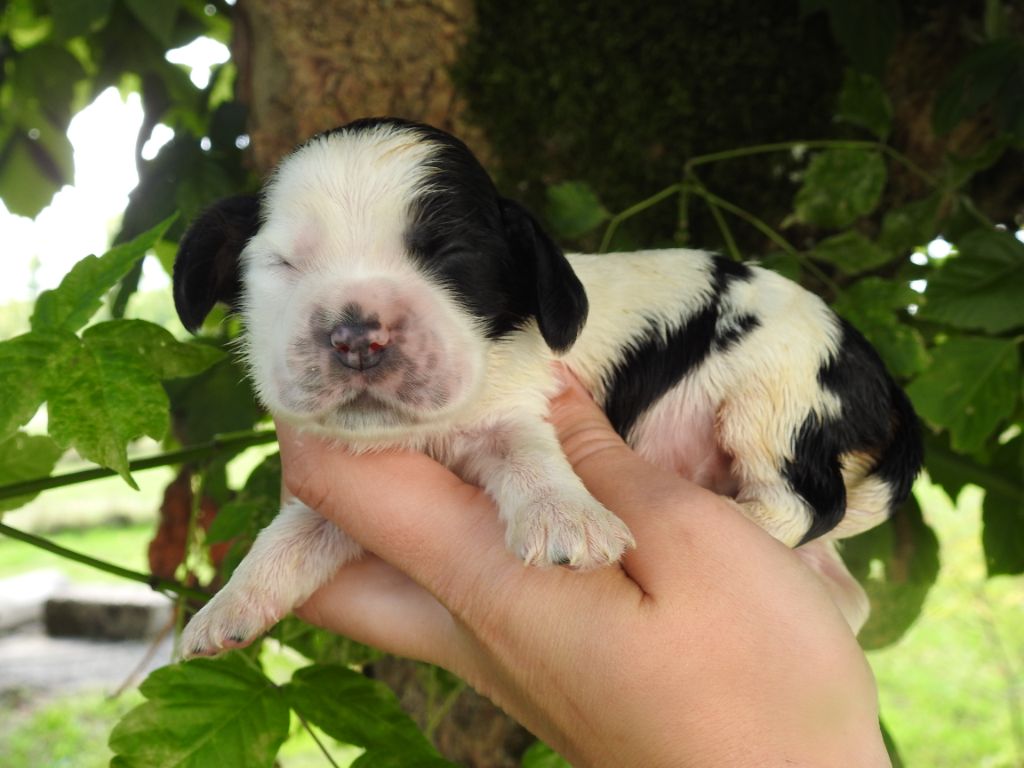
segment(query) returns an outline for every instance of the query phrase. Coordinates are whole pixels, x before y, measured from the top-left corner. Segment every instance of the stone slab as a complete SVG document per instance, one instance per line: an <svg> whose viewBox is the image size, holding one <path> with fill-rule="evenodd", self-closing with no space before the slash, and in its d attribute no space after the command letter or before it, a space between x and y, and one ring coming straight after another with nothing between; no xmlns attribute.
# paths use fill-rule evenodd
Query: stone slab
<svg viewBox="0 0 1024 768"><path fill-rule="evenodd" d="M170 623L173 609L173 603L162 595L144 587L124 586L91 586L73 585L59 591L47 599L44 605L43 618L47 634L53 637L77 637L97 639L139 639L154 636Z"/></svg>
<svg viewBox="0 0 1024 768"><path fill-rule="evenodd" d="M43 607L46 600L56 593L68 587L68 580L61 571L54 569L43 569L0 580L0 632L4 632L25 624L40 621L43 615Z"/></svg>

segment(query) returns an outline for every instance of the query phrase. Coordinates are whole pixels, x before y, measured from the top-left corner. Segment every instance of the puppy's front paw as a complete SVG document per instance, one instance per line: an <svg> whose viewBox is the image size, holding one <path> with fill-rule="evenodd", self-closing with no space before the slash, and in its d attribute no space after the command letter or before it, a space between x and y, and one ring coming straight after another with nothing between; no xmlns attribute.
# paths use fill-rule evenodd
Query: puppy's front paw
<svg viewBox="0 0 1024 768"><path fill-rule="evenodd" d="M537 498L522 507L510 520L507 533L508 546L529 565L567 565L580 569L596 568L616 562L628 548L635 546L634 538L624 523L591 497L567 497L552 493Z"/></svg>
<svg viewBox="0 0 1024 768"><path fill-rule="evenodd" d="M198 656L212 656L224 651L247 646L284 616L289 609L273 605L272 601L253 592L233 587L230 583L219 592L191 619L183 631L181 643L182 655L186 659Z"/></svg>

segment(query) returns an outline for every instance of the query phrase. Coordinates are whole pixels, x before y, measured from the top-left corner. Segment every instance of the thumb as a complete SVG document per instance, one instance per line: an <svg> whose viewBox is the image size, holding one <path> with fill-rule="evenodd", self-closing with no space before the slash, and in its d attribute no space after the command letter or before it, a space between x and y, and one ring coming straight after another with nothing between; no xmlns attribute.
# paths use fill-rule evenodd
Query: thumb
<svg viewBox="0 0 1024 768"><path fill-rule="evenodd" d="M646 540L649 548L652 539L672 540L666 529L679 519L680 509L721 505L721 500L714 494L680 477L675 473L650 463L632 450L617 433L602 410L568 369L558 363L557 368L563 383L563 391L550 402L550 417L564 451L574 470L594 497L622 518L633 531L639 546Z"/></svg>
<svg viewBox="0 0 1024 768"><path fill-rule="evenodd" d="M562 392L551 401L549 418L555 428L564 452L578 475L587 483L589 477L597 477L618 463L639 460L616 432L605 414L569 369L560 363L555 363L555 372L563 384Z"/></svg>

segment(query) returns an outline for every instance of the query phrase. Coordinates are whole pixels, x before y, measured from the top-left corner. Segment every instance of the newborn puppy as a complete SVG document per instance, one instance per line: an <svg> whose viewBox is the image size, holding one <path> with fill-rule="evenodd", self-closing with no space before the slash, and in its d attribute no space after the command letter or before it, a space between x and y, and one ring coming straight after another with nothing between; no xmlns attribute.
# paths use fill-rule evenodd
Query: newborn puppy
<svg viewBox="0 0 1024 768"><path fill-rule="evenodd" d="M226 303L243 316L243 354L260 398L273 414L304 429L333 437L357 452L398 445L428 453L492 495L507 529L507 546L528 564L594 568L613 563L635 542L625 524L590 496L567 462L546 416L549 398L557 389L550 362L561 357L604 408L614 426L642 456L734 499L745 514L786 545L798 546L828 534L807 559L841 585L854 626L864 619L864 598L828 542L873 527L907 496L922 459L918 423L909 403L864 338L816 297L771 271L698 251L680 249L599 255L564 255L525 208L498 195L488 176L461 140L424 125L386 118L360 120L314 137L282 161L259 197L233 197L217 203L196 220L182 239L174 271L174 302L186 328L196 330L217 301ZM308 597L361 550L346 534L295 500L263 531L227 585L190 621L182 641L185 655L209 654L248 643Z"/></svg>

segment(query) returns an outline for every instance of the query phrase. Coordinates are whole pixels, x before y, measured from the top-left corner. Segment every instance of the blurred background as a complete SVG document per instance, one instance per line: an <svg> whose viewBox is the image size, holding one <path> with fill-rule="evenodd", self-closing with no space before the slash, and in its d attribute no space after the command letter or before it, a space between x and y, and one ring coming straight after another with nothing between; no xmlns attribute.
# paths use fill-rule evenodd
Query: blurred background
<svg viewBox="0 0 1024 768"><path fill-rule="evenodd" d="M185 341L168 289L175 244L190 218L219 196L254 190L283 153L314 133L362 116L389 114L432 123L466 139L506 193L535 209L567 249L607 250L686 245L762 262L822 296L866 335L910 394L927 431L926 473L893 521L846 544L843 557L873 597L873 617L860 638L878 679L883 723L898 765L1024 767L1024 444L1021 363L1024 315L1024 10L999 0L936 3L917 0L803 0L751 5L730 0L643 3L470 0L214 0L7 0L0 22L0 399L0 765L95 766L111 759L110 730L143 700L132 683L169 660L178 612L150 605L142 628L111 637L110 608L136 604L124 577L45 549L46 541L130 570L201 590L220 583L276 505L277 473L266 420L226 349L239 328L220 313L209 320L197 346L211 355L154 378L132 367L125 394L99 373L107 362L90 328L98 323L149 336L128 320L144 320ZM446 756L465 765L544 765L528 739L453 680L421 675L363 650L294 641L288 635L261 658L272 677L325 657L375 669ZM325 765L321 749L293 717L278 765ZM102 608L106 629L60 629L58 599ZM98 467L123 475L42 490L32 481ZM81 260L113 249L128 255L107 271ZM339 765L361 754L327 734ZM142 471L128 461L153 455L159 467ZM74 400L69 389L122 397ZM67 366L53 374L58 348Z"/></svg>

